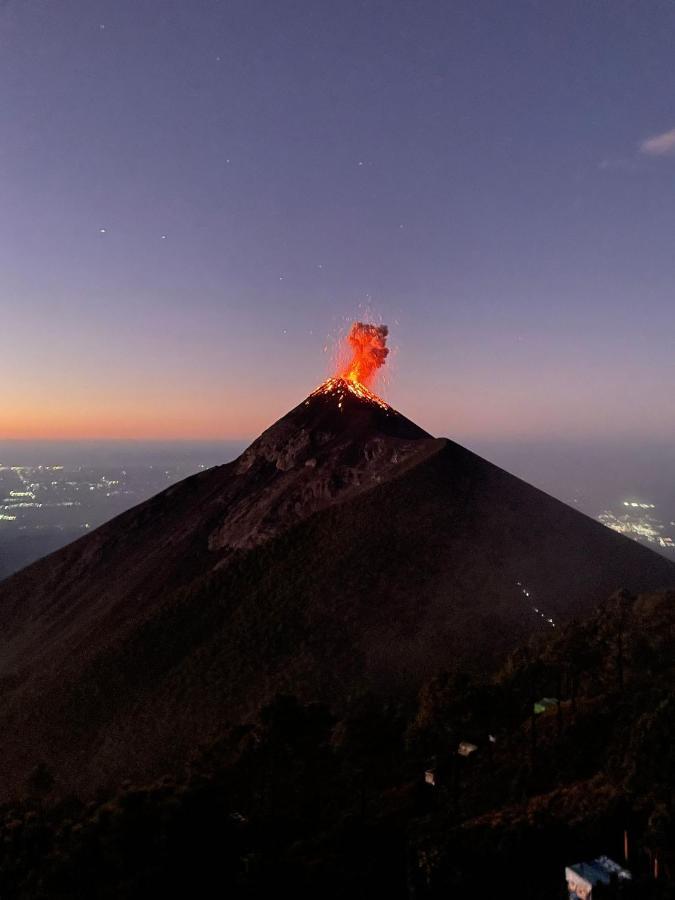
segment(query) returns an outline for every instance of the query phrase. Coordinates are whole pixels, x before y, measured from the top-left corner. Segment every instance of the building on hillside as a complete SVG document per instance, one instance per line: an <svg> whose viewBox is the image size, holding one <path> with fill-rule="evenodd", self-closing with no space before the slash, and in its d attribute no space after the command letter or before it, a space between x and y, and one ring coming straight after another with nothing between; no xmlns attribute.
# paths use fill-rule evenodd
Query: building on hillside
<svg viewBox="0 0 675 900"><path fill-rule="evenodd" d="M593 888L600 884L608 885L614 881L623 881L631 879L631 873L606 856L601 856L590 862L582 862L566 867L565 872L569 900L593 900Z"/></svg>
<svg viewBox="0 0 675 900"><path fill-rule="evenodd" d="M558 703L557 698L544 697L534 703L534 714L543 714L548 710L557 707Z"/></svg>
<svg viewBox="0 0 675 900"><path fill-rule="evenodd" d="M469 756L478 749L477 745L467 742L460 742L458 749L458 754L465 757Z"/></svg>

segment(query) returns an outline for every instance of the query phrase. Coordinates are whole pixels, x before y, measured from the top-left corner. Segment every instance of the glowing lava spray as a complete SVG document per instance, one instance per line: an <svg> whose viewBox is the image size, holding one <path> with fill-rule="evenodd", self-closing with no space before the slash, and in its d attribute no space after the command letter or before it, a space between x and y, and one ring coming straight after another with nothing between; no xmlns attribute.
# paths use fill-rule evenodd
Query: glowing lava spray
<svg viewBox="0 0 675 900"><path fill-rule="evenodd" d="M386 343L388 334L388 327L384 325L377 325L360 322L353 322L348 337L348 341L351 348L351 358L345 366L339 372L339 377L351 382L356 382L365 386L370 385L378 369L383 366L389 353Z"/></svg>
<svg viewBox="0 0 675 900"><path fill-rule="evenodd" d="M359 322L354 322L347 337L347 342L340 348L335 376L331 377L313 392L312 396L328 395L335 396L339 410L343 408L343 401L347 392L387 410L392 410L387 403L368 389L378 371L384 364L389 353L386 343L388 334L388 326Z"/></svg>

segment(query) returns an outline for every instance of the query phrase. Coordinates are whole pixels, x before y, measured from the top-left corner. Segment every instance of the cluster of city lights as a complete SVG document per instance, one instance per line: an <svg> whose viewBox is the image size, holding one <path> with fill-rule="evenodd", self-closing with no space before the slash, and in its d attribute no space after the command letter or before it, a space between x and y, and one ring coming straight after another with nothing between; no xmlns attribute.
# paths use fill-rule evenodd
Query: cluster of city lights
<svg viewBox="0 0 675 900"><path fill-rule="evenodd" d="M622 505L626 511L622 514L616 514L610 510L606 510L598 516L598 520L607 527L619 533L638 541L653 544L662 549L675 551L675 540L669 535L665 533L666 526L653 515L644 511L656 509L656 504L633 500L624 500ZM671 522L671 526L675 527L675 523Z"/></svg>

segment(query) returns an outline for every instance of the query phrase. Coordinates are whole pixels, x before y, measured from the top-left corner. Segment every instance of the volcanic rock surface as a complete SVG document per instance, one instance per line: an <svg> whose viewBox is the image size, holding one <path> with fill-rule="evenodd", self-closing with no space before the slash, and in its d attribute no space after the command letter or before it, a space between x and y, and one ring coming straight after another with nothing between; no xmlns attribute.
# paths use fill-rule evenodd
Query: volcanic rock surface
<svg viewBox="0 0 675 900"><path fill-rule="evenodd" d="M639 592L675 586L675 566L453 443L432 437L376 397L331 380L259 437L239 459L186 479L0 584L0 730L3 736L0 798L13 795L38 763L49 767L59 788L87 794L125 779L150 779L181 765L201 742L215 738L229 722L240 721L281 690L339 705L363 689L405 697L439 668L491 666L528 634L557 626L589 610L621 586Z"/></svg>
<svg viewBox="0 0 675 900"><path fill-rule="evenodd" d="M343 501L379 483L432 451L437 442L429 435L378 398L363 398L354 393L343 379L331 379L328 383L266 431L236 461L237 492L229 497L223 523L210 535L209 546L212 550L251 549L314 512L338 500Z"/></svg>

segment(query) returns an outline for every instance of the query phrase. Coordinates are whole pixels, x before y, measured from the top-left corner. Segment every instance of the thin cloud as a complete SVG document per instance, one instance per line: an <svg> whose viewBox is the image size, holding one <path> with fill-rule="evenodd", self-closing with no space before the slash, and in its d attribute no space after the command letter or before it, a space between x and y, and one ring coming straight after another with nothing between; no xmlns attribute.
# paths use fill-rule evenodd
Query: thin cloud
<svg viewBox="0 0 675 900"><path fill-rule="evenodd" d="M654 156L675 156L675 128L668 131L648 138L641 142L640 147L640 152L647 155Z"/></svg>

